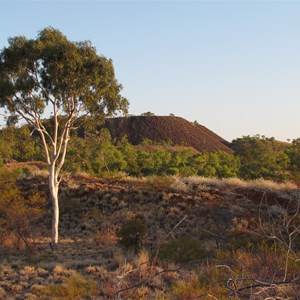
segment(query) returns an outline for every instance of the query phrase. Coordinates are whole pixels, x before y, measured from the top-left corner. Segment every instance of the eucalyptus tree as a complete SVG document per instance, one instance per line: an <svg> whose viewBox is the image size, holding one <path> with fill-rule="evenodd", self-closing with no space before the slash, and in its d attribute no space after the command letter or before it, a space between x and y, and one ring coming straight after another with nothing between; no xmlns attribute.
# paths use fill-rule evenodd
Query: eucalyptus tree
<svg viewBox="0 0 300 300"><path fill-rule="evenodd" d="M49 182L50 196L53 206L52 233L52 245L56 246L58 242L58 232L59 214L58 195L59 185L61 180L60 173L64 163L71 131L77 127L79 122L93 118L92 120L102 120L107 116L127 111L128 101L121 94L122 87L116 80L112 61L103 56L97 54L96 50L89 41L75 42L69 41L59 30L49 27L40 31L36 39L28 39L23 36L18 36L8 39L8 46L2 49L0 53L0 105L10 113L10 121L23 119L39 134L44 151L49 171ZM45 113L51 113L52 126L45 125Z"/></svg>

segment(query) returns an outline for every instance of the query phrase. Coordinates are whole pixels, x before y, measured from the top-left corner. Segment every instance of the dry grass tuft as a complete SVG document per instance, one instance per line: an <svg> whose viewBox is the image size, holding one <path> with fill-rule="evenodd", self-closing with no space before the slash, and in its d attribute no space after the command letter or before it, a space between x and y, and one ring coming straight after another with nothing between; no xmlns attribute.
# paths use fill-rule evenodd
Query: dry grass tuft
<svg viewBox="0 0 300 300"><path fill-rule="evenodd" d="M98 243L102 245L115 245L118 240L118 238L115 232L114 231L110 231L102 232L98 231L100 232L96 232L93 236L93 239Z"/></svg>
<svg viewBox="0 0 300 300"><path fill-rule="evenodd" d="M128 174L122 171L106 171L102 173L101 176L103 179L111 181L119 181L124 180L127 176L128 178Z"/></svg>
<svg viewBox="0 0 300 300"><path fill-rule="evenodd" d="M134 291L136 292L131 296L131 299L150 299L146 296L150 295L151 291L148 287L144 286L142 286L138 288Z"/></svg>
<svg viewBox="0 0 300 300"><path fill-rule="evenodd" d="M39 276L43 276L49 273L48 272L48 271L41 267L38 267L36 270L36 271Z"/></svg>
<svg viewBox="0 0 300 300"><path fill-rule="evenodd" d="M35 295L31 293L26 293L24 296L26 300L38 300L38 297Z"/></svg>
<svg viewBox="0 0 300 300"><path fill-rule="evenodd" d="M5 290L1 287L0 288L0 299L6 299L4 297L6 294Z"/></svg>
<svg viewBox="0 0 300 300"><path fill-rule="evenodd" d="M89 173L82 171L77 171L74 175L75 177L86 178L91 178L92 177Z"/></svg>
<svg viewBox="0 0 300 300"><path fill-rule="evenodd" d="M85 271L87 274L96 275L99 277L104 279L104 278L108 276L108 271L102 266L92 266L92 265L87 267L86 266Z"/></svg>
<svg viewBox="0 0 300 300"><path fill-rule="evenodd" d="M214 186L218 188L232 187L252 189L263 189L271 191L282 191L295 190L297 189L297 185L291 182L279 183L273 181L261 179L248 181L245 181L238 178L226 178L224 179L208 178L196 176L191 176L193 177L188 177L181 179L189 185L197 186L200 188L204 186Z"/></svg>
<svg viewBox="0 0 300 300"><path fill-rule="evenodd" d="M71 270L66 269L64 266L60 265L56 265L53 270L54 275L65 276L67 276L73 273L73 271Z"/></svg>
<svg viewBox="0 0 300 300"><path fill-rule="evenodd" d="M165 272L161 273L161 277L164 282L169 285L173 282L179 279L180 276L178 272L174 271L167 271L169 272ZM168 263L166 267L167 270L174 270L178 269L178 265L173 263Z"/></svg>
<svg viewBox="0 0 300 300"><path fill-rule="evenodd" d="M26 275L30 277L36 277L37 273L36 269L34 268L36 267L30 266L25 266L24 268L20 270L20 274L22 275Z"/></svg>
<svg viewBox="0 0 300 300"><path fill-rule="evenodd" d="M189 187L181 178L177 176L173 176L173 181L170 186L170 190L174 192L188 192L190 188Z"/></svg>
<svg viewBox="0 0 300 300"><path fill-rule="evenodd" d="M172 293L174 298L172 299L185 300L191 300L196 298L200 295L203 290L200 284L199 278L197 274L191 274L182 279L177 281L172 287Z"/></svg>
<svg viewBox="0 0 300 300"><path fill-rule="evenodd" d="M248 182L247 187L248 189L255 188L264 189L272 191L282 191L295 190L297 189L297 185L291 182L279 183L274 182L274 181L259 179L260 180L256 180Z"/></svg>
<svg viewBox="0 0 300 300"><path fill-rule="evenodd" d="M149 260L149 254L147 250L145 249L141 249L143 250L140 250L137 257L134 262L135 266L141 270L146 270L148 268Z"/></svg>
<svg viewBox="0 0 300 300"><path fill-rule="evenodd" d="M149 176L144 179L144 182L146 186L146 189L151 190L169 190L172 185L175 181L175 177L171 176L164 176L166 175L161 176L157 175L152 175L154 176Z"/></svg>
<svg viewBox="0 0 300 300"><path fill-rule="evenodd" d="M7 232L4 234L2 234L1 239L1 245L3 248L8 250L9 249L17 248L20 252L24 252L26 249L26 245L24 241L13 232Z"/></svg>
<svg viewBox="0 0 300 300"><path fill-rule="evenodd" d="M49 176L49 171L46 169L37 169L39 168L31 170L31 174L34 176L45 178Z"/></svg>

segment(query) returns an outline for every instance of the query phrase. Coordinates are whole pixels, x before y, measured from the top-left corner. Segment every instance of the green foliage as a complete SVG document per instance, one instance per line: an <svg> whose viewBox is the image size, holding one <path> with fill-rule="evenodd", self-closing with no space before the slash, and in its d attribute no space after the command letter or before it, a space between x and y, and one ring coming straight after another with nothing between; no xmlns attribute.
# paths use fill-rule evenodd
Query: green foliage
<svg viewBox="0 0 300 300"><path fill-rule="evenodd" d="M147 176L148 175L155 175L153 174L161 175L166 173L166 171L170 165L171 157L171 153L165 149L156 149L156 150L152 152L144 150L138 151L137 156L137 163L139 167L140 171L140 173Z"/></svg>
<svg viewBox="0 0 300 300"><path fill-rule="evenodd" d="M264 237L260 236L256 234L245 232L232 232L226 236L226 240L224 242L224 247L228 250L232 250L234 251L240 249L247 250L245 251L257 252L259 251L261 247L267 247L270 249L274 243L270 239L269 241Z"/></svg>
<svg viewBox="0 0 300 300"><path fill-rule="evenodd" d="M260 178L269 179L284 179L283 170L287 169L288 159L284 152L284 145L279 143L273 138L267 138L264 136L257 135L252 137L248 136L243 137L232 141L232 147L235 152L235 155L239 158L241 162L241 166L238 173L239 177L246 179L256 179Z"/></svg>
<svg viewBox="0 0 300 300"><path fill-rule="evenodd" d="M110 172L124 172L132 176L154 176L175 175L190 176L199 175L209 177L227 178L236 176L240 165L239 159L230 154L220 151L213 153L196 153L190 150L179 148L171 152L166 145L161 145L157 146L151 141L145 140L141 148L132 146L125 137L115 145L111 139L109 132L106 130L102 130L99 138L92 135L82 139L74 137L70 142L66 164L66 170L74 172L78 171L82 171L101 176L105 173ZM146 146L150 146L149 150Z"/></svg>
<svg viewBox="0 0 300 300"><path fill-rule="evenodd" d="M166 174L169 175L179 175L180 173L179 169L175 167L170 167L166 170Z"/></svg>
<svg viewBox="0 0 300 300"><path fill-rule="evenodd" d="M178 263L184 263L197 260L202 260L208 256L208 252L204 248L201 241L193 239L189 237L181 237L170 241L162 245L159 252L159 258L168 261Z"/></svg>
<svg viewBox="0 0 300 300"><path fill-rule="evenodd" d="M293 140L291 145L285 150L285 154L286 154L289 160L289 164L288 169L290 171L291 177L295 180L299 181L300 179L300 138Z"/></svg>
<svg viewBox="0 0 300 300"><path fill-rule="evenodd" d="M42 150L39 143L39 139L31 136L28 126L23 126L19 128L11 126L5 128L0 131L0 156L2 161L7 161L13 159L19 161L37 161L43 159Z"/></svg>
<svg viewBox="0 0 300 300"><path fill-rule="evenodd" d="M232 177L236 177L240 166L239 159L236 158L232 155L222 151L218 151L218 152L206 154L206 160L204 164L203 168L198 171L198 175L200 175L206 177L228 178Z"/></svg>
<svg viewBox="0 0 300 300"><path fill-rule="evenodd" d="M0 91L1 105L6 107L13 113L27 115L30 120L28 112L41 115L49 103L55 101L56 107L67 115L72 112L72 105L77 105L73 109L78 109L100 117L104 115L110 115L117 110L126 111L128 102L120 94L121 86L115 78L112 61L102 56L97 55L96 50L88 41L74 43L68 40L59 30L49 27L40 31L37 38L29 40L22 36L18 36L8 39L9 45L0 52Z"/></svg>
<svg viewBox="0 0 300 300"><path fill-rule="evenodd" d="M134 249L136 253L141 247L142 238L146 232L147 226L143 219L137 218L127 222L127 223L123 225L118 234L120 238L120 244L126 248L127 249Z"/></svg>
<svg viewBox="0 0 300 300"><path fill-rule="evenodd" d="M152 154L150 152L142 150L143 151L139 151L137 155L137 162L140 172L140 174L143 174L147 176L153 174L154 168L154 162L152 158Z"/></svg>
<svg viewBox="0 0 300 300"><path fill-rule="evenodd" d="M105 174L120 173L135 176L171 175L192 176L197 175L207 177L225 178L238 177L248 180L261 178L282 181L289 179L300 181L300 139L295 140L289 145L276 141L272 138L267 138L263 136L243 137L232 141L232 147L235 151L234 155L221 151L210 153L196 153L189 149L172 147L167 143L160 144L146 139L141 146L136 147L130 144L126 136L116 143L112 140L108 129L102 129L99 135L87 133L84 139L73 135L69 143L65 165L65 170L73 173L78 172L84 172L101 177ZM8 127L0 131L0 164L12 158L19 161L42 160L42 152L39 139L31 136L27 125L20 128Z"/></svg>
<svg viewBox="0 0 300 300"><path fill-rule="evenodd" d="M127 166L127 163L123 154L117 147L112 144L111 138L109 132L106 130L102 130L99 136L91 135L87 137L83 140L82 138L74 137L70 142L66 158L65 167L66 171L75 172L81 171L90 173L94 175L101 175L108 172L116 172L126 170Z"/></svg>
<svg viewBox="0 0 300 300"><path fill-rule="evenodd" d="M66 159L64 166L65 170L72 173L79 172L85 172L92 173L92 169L91 165L93 152L92 144L97 148L97 140L93 144L89 138L84 139L76 137L71 137L73 138L69 141L69 145L67 150Z"/></svg>
<svg viewBox="0 0 300 300"><path fill-rule="evenodd" d="M139 174L139 167L137 161L137 156L138 156L136 148L131 144L129 142L126 135L121 140L117 145L118 150L121 152L126 162L126 165L123 170L124 171L129 174L135 176Z"/></svg>
<svg viewBox="0 0 300 300"><path fill-rule="evenodd" d="M47 299L73 300L90 299L94 296L97 296L97 286L96 282L87 279L83 276L75 272L70 276L70 277L66 279L66 283L62 284L54 284L36 289L35 294L41 299Z"/></svg>

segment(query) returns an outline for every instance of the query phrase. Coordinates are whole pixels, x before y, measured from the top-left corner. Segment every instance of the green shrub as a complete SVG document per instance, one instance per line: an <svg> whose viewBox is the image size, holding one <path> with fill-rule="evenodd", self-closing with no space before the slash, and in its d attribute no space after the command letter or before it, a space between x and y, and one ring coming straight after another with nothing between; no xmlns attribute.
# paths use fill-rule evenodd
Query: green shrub
<svg viewBox="0 0 300 300"><path fill-rule="evenodd" d="M176 167L171 167L167 169L166 172L167 175L179 175L180 172L178 168Z"/></svg>
<svg viewBox="0 0 300 300"><path fill-rule="evenodd" d="M261 246L263 245L270 248L274 244L272 240L268 240L264 237L249 233L245 232L233 232L226 237L225 245L224 245L226 249L230 250L234 250L241 249L251 251L259 251Z"/></svg>
<svg viewBox="0 0 300 300"><path fill-rule="evenodd" d="M126 248L127 249L133 249L136 253L141 248L142 244L142 239L146 231L147 227L146 223L142 220L140 218L136 218L126 223L120 230L118 234L120 238L120 244Z"/></svg>
<svg viewBox="0 0 300 300"><path fill-rule="evenodd" d="M189 237L180 237L180 238L170 241L162 245L159 252L159 258L168 261L178 263L185 263L191 261L204 259L208 256L208 252L204 248L201 241L193 239Z"/></svg>
<svg viewBox="0 0 300 300"><path fill-rule="evenodd" d="M273 138L268 138L264 136L257 135L253 136L243 136L242 138L234 139L231 144L231 148L235 151L235 157L239 158L241 164L237 174L240 178L248 180L251 179L259 179L259 178L275 180L279 179L283 179L283 171L287 170L291 157L293 156L291 152L285 154L286 145L277 141Z"/></svg>

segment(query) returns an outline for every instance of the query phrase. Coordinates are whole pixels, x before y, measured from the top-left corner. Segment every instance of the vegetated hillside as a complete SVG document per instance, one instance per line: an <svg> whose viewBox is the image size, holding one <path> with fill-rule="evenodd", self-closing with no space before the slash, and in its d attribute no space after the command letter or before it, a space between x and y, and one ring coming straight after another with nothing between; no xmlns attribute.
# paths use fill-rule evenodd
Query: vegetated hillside
<svg viewBox="0 0 300 300"><path fill-rule="evenodd" d="M44 234L36 239L28 253L15 251L10 244L0 251L0 299L50 299L71 293L75 289L82 299L196 299L200 294L202 299L211 299L210 294L219 299L231 299L233 289L227 284L235 274L234 291L241 300L254 299L263 300L270 296L285 296L292 300L299 296L299 242L295 240L293 244L295 256L290 255L290 264L285 265L287 251L284 247L280 251L273 247L274 241L266 237L275 233L282 239L282 220L286 222L296 215L299 190L275 184L271 186L254 185L236 180L219 181L201 178L155 177L144 179L126 178L115 181L89 177L74 177L62 182L60 194L60 243L58 249L52 250L49 246L51 223L50 215L37 225L43 229ZM47 192L47 178L38 176L19 179L18 183L23 192L35 190ZM296 219L290 225L291 229L300 224ZM141 252L134 253L135 246L141 248Z"/></svg>
<svg viewBox="0 0 300 300"><path fill-rule="evenodd" d="M108 118L103 126L109 130L112 137L120 140L125 135L127 135L129 142L135 145L140 144L143 140L148 139L157 142L169 142L169 141L175 145L183 145L192 147L201 152L212 152L220 150L225 152L232 153L232 150L227 146L229 143L221 137L205 127L199 124L190 122L180 117L168 116L131 116L129 117Z"/></svg>

